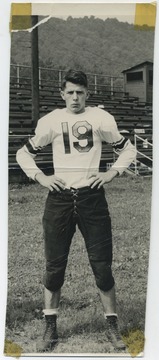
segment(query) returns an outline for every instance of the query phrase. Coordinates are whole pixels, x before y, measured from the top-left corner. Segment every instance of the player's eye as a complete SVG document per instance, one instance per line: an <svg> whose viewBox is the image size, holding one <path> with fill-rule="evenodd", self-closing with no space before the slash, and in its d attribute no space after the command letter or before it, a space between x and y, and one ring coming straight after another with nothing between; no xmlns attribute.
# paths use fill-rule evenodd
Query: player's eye
<svg viewBox="0 0 159 360"><path fill-rule="evenodd" d="M82 95L85 94L81 91L77 91L77 95Z"/></svg>

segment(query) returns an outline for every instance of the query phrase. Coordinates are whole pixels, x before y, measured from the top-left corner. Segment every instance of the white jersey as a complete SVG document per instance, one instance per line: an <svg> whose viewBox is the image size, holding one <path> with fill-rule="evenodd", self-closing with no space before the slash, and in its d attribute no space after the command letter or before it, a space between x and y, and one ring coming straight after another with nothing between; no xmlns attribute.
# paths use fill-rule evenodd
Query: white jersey
<svg viewBox="0 0 159 360"><path fill-rule="evenodd" d="M86 107L84 112L79 114L71 113L67 111L67 108L55 110L43 117L39 120L33 137L29 139L27 144L17 152L17 161L27 176L34 179L36 174L40 171L35 162L34 159L36 155L42 148L51 143L52 144L53 158L53 162L55 173L58 177L64 180L67 188L73 187L76 188L83 187L89 185L89 176L96 174L99 170L99 166L103 141L112 145L114 149L119 155L118 159L113 166L120 174L131 164L135 157L135 149L129 140L126 140L119 132L114 117L107 112L96 107Z"/></svg>

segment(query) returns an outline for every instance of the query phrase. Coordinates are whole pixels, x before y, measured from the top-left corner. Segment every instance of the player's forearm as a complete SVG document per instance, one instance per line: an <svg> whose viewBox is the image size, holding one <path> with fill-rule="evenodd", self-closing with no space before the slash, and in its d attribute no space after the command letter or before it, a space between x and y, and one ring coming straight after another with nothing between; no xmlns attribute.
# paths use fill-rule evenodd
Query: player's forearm
<svg viewBox="0 0 159 360"><path fill-rule="evenodd" d="M112 167L105 173L109 174L108 173L110 174L112 179L117 176L119 175L119 174L118 170L117 170Z"/></svg>
<svg viewBox="0 0 159 360"><path fill-rule="evenodd" d="M114 164L113 163L112 169L116 170L121 174L128 168L131 163L135 160L136 156L136 150L134 146L130 143L129 143L126 148L122 151L118 157L118 158Z"/></svg>
<svg viewBox="0 0 159 360"><path fill-rule="evenodd" d="M29 153L25 150L25 146L23 147L17 151L16 158L17 161L19 165L28 177L33 179L34 181L35 179L35 175L38 173L42 173L42 172L37 166L34 160L35 157L36 156Z"/></svg>

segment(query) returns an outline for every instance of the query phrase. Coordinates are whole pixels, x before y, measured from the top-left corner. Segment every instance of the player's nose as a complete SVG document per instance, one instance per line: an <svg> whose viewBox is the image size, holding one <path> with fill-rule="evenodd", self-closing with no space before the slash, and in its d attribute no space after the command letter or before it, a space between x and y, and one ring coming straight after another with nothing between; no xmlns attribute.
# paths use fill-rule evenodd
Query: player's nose
<svg viewBox="0 0 159 360"><path fill-rule="evenodd" d="M78 98L77 92L75 91L74 90L73 96L73 100L77 100Z"/></svg>

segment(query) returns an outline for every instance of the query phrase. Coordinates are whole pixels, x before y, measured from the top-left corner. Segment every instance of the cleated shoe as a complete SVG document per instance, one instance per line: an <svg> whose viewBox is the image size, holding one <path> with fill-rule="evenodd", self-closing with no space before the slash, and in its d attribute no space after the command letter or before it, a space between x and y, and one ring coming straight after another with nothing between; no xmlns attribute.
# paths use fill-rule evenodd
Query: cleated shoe
<svg viewBox="0 0 159 360"><path fill-rule="evenodd" d="M57 316L55 315L45 315L46 325L46 326L43 338L38 347L37 348L38 351L41 352L52 352L57 344L58 340L57 328L56 323Z"/></svg>
<svg viewBox="0 0 159 360"><path fill-rule="evenodd" d="M116 350L123 350L123 352L126 348L126 347L122 339L119 329L118 325L118 321L117 316L113 315L111 316L107 316L106 320L107 328L107 335L108 339L112 344Z"/></svg>

